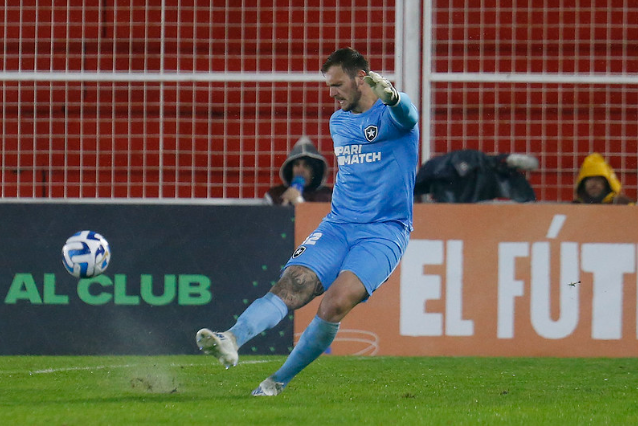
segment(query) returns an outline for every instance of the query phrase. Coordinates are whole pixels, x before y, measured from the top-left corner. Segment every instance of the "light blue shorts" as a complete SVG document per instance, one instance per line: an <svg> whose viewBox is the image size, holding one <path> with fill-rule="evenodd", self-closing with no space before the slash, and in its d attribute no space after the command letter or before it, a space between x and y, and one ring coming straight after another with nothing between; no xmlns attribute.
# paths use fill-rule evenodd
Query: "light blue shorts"
<svg viewBox="0 0 638 426"><path fill-rule="evenodd" d="M347 224L328 222L324 220L306 239L295 251L285 266L296 265L304 266L316 273L326 291L342 271L351 271L361 280L367 291L369 296L386 281L398 264L408 244L410 231L402 224L398 222L389 222L366 224Z"/></svg>

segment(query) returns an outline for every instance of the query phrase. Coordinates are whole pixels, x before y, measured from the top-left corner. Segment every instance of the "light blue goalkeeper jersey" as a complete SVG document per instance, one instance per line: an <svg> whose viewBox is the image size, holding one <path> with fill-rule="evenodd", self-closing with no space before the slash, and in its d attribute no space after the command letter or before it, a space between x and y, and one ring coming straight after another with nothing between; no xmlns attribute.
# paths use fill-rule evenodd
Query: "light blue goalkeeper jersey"
<svg viewBox="0 0 638 426"><path fill-rule="evenodd" d="M390 113L390 108L378 100L371 109L363 113L357 114L341 110L335 111L330 120L330 130L334 145L334 152L337 160L338 170L333 192L331 211L324 220L337 223L371 223L397 221L412 230L413 193L418 163L418 154L419 134L417 124L410 128L403 127ZM410 102L405 94L401 94L403 100Z"/></svg>

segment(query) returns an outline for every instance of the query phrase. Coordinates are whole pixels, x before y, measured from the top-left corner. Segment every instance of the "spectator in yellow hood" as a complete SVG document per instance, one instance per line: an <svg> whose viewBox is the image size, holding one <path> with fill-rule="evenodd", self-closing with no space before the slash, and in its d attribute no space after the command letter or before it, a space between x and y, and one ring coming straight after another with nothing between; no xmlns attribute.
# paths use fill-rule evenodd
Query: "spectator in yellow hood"
<svg viewBox="0 0 638 426"><path fill-rule="evenodd" d="M593 204L635 204L635 202L621 193L621 184L613 169L599 153L592 153L586 157L582 164L578 177L575 190L575 196L574 203Z"/></svg>

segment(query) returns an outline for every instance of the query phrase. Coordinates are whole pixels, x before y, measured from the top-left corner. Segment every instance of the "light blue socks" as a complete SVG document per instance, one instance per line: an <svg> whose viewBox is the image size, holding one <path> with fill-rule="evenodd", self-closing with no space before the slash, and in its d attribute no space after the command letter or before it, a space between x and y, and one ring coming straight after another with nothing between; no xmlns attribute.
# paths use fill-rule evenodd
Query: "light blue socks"
<svg viewBox="0 0 638 426"><path fill-rule="evenodd" d="M333 323L325 321L317 316L311 322L303 333L298 342L284 364L272 377L277 382L281 382L285 386L302 370L321 355L330 345L333 341L339 328L339 323Z"/></svg>
<svg viewBox="0 0 638 426"><path fill-rule="evenodd" d="M339 323L332 323L315 316L302 335L282 367L272 376L275 381L284 383L286 385L302 370L322 354L330 345L333 341L339 328ZM274 294L269 292L261 298L254 301L239 317L235 325L228 330L235 336L238 347L240 347L252 338L263 331L274 327L287 315L288 309L283 300Z"/></svg>
<svg viewBox="0 0 638 426"><path fill-rule="evenodd" d="M288 313L288 308L281 298L269 291L267 294L253 302L239 317L235 325L228 330L235 336L238 347L240 347L255 336L265 330L275 327Z"/></svg>

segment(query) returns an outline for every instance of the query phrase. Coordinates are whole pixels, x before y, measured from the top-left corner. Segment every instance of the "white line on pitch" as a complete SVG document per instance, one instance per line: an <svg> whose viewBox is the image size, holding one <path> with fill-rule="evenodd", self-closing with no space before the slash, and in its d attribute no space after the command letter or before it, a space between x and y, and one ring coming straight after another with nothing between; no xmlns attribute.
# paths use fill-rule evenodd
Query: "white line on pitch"
<svg viewBox="0 0 638 426"><path fill-rule="evenodd" d="M124 368L144 367L148 367L150 364L124 364L120 365L104 365L80 367L51 368L39 370L29 371L28 374L47 374L61 372L94 370ZM209 365L208 363L202 364L177 364L173 363L166 366L171 367L199 367ZM270 360L249 360L240 362L240 364L254 364L274 362ZM28 372L25 371L17 371L0 371L0 374L23 374Z"/></svg>

